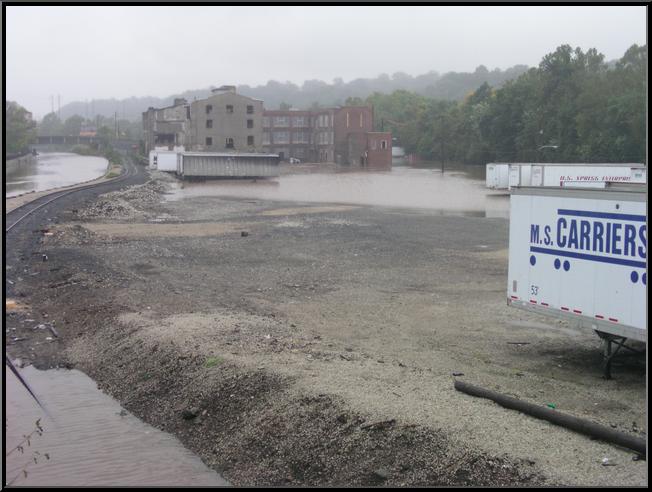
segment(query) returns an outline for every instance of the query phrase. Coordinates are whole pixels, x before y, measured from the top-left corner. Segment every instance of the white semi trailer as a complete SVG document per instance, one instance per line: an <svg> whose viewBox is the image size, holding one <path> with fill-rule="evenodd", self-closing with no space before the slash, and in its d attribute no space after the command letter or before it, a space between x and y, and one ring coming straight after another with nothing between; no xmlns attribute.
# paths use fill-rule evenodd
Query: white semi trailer
<svg viewBox="0 0 652 492"><path fill-rule="evenodd" d="M515 182L510 181L510 186L545 186L591 188L605 188L610 183L647 183L647 169L645 165L633 163L585 164L574 164L548 163L532 165L529 181Z"/></svg>
<svg viewBox="0 0 652 492"><path fill-rule="evenodd" d="M567 320L575 327L593 329L604 341L605 377L610 377L611 358L629 339L645 342L647 337L646 289L647 275L647 194L645 185L614 185L603 189L587 189L536 187L517 188L511 191L509 242L509 262L507 299L508 305ZM618 346L612 353L612 344Z"/></svg>
<svg viewBox="0 0 652 492"><path fill-rule="evenodd" d="M509 175L508 182L509 189L519 186L531 186L531 176L532 168L535 164L527 163L521 163L519 164L510 164L509 169Z"/></svg>
<svg viewBox="0 0 652 492"><path fill-rule="evenodd" d="M486 166L486 187L492 189L508 189L509 183L509 172L510 164L506 163L488 163Z"/></svg>
<svg viewBox="0 0 652 492"><path fill-rule="evenodd" d="M185 150L183 146L174 146L171 151L168 147L157 147L149 152L149 169L155 169L166 172L176 172L177 168L177 155Z"/></svg>

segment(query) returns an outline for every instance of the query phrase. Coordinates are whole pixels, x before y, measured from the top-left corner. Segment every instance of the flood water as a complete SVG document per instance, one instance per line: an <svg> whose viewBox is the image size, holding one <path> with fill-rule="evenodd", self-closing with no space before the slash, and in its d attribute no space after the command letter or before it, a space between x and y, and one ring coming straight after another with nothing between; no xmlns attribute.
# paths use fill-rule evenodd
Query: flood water
<svg viewBox="0 0 652 492"><path fill-rule="evenodd" d="M41 191L75 184L91 180L102 176L107 170L108 162L104 157L86 156L70 153L43 153L38 155L34 163L17 166L12 166L5 169L5 196L10 197L33 191Z"/></svg>
<svg viewBox="0 0 652 492"><path fill-rule="evenodd" d="M440 164L424 162L416 166L394 166L391 171L384 172L339 170L335 172L315 172L300 174L287 174L274 179L246 180L214 180L202 182L180 182L168 197L171 201L198 196L226 196L285 201L355 204L376 206L423 209L445 213L507 218L509 213L509 199L508 194L485 189L485 166L446 165L443 171Z"/></svg>
<svg viewBox="0 0 652 492"><path fill-rule="evenodd" d="M65 485L76 486L223 486L228 484L222 477L210 469L195 455L183 447L176 438L150 426L123 410L117 402L97 389L95 383L81 372L74 370L57 370L39 371L30 366L20 370L52 418L46 416L12 373L7 369L5 378L6 410L5 455L19 443L23 436L35 430L35 421L40 418L44 435L32 437L30 446L24 445L24 455L16 450L6 457L6 482L18 477L13 484L17 486L61 486ZM39 451L38 464L32 460L33 451ZM22 474L23 466L28 463L26 477ZM44 456L45 452L50 456L48 461Z"/></svg>

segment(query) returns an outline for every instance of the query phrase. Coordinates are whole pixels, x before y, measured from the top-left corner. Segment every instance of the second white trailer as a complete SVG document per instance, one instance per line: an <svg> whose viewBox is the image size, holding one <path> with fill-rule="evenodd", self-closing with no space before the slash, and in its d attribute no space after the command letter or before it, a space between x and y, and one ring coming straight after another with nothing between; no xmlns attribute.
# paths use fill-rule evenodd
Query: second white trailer
<svg viewBox="0 0 652 492"><path fill-rule="evenodd" d="M534 164L520 163L518 164L511 164L509 167L509 189L520 186L531 186L531 172Z"/></svg>
<svg viewBox="0 0 652 492"><path fill-rule="evenodd" d="M525 185L537 186L591 188L604 188L610 183L647 183L647 169L645 165L636 163L578 164L549 163L547 164L539 164L532 166L530 183Z"/></svg>
<svg viewBox="0 0 652 492"><path fill-rule="evenodd" d="M506 163L488 163L486 166L486 187L492 189L508 189L509 185L509 171L510 165Z"/></svg>

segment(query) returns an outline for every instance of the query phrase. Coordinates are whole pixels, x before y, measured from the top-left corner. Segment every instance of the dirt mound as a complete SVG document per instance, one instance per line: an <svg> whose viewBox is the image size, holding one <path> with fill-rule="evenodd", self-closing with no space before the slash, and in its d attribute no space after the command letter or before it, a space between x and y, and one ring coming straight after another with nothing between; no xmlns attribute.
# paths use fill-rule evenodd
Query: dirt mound
<svg viewBox="0 0 652 492"><path fill-rule="evenodd" d="M481 485L490 486L535 484L544 482L531 464L460 448L449 441L443 432L395 421L374 421L349 409L338 397L326 394L310 394L297 387L292 379L261 369L247 368L217 354L208 357L170 339L148 336L147 329L136 323L116 323L100 332L79 339L69 351L70 359L95 379L103 390L118 398L127 409L153 425L178 436L184 444L234 484L251 486L256 485L360 486L371 485Z"/></svg>
<svg viewBox="0 0 652 492"><path fill-rule="evenodd" d="M154 216L153 208L160 203L161 197L161 193L165 191L166 185L159 181L150 181L142 185L134 186L130 187L123 191L111 192L103 195L92 205L85 209L79 211L79 219L86 219L109 218L114 219L130 219Z"/></svg>

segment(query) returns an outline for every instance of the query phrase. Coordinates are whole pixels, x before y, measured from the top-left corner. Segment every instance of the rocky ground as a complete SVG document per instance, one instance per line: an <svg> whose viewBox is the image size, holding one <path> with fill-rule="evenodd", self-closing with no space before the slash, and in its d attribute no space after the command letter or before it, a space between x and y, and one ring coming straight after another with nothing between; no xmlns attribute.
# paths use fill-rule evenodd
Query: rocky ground
<svg viewBox="0 0 652 492"><path fill-rule="evenodd" d="M640 485L646 482L646 466L631 453L454 391L452 374L474 383L645 437L645 366L635 359L622 359L615 368L612 382L601 379L598 337L569 330L567 326L506 307L507 220L491 218L448 216L416 210L205 197L166 201L166 192L179 183L163 173L152 173L154 179L141 186L105 195L85 209L68 211L41 233L38 250L8 263L7 278L15 287L17 304L7 313L7 338L10 354L38 367L73 366L85 371L128 409L153 425L173 433L235 485L455 485L590 484Z"/></svg>

